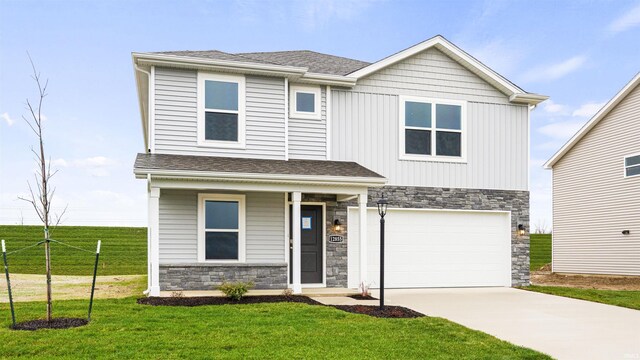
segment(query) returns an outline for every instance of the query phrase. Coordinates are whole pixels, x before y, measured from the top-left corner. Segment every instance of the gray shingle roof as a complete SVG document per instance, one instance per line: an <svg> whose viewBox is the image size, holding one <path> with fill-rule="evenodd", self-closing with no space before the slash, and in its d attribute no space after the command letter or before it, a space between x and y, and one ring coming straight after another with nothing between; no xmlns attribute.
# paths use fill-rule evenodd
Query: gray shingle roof
<svg viewBox="0 0 640 360"><path fill-rule="evenodd" d="M374 178L384 179L384 177L354 162L314 160L276 160L218 157L208 156L175 155L163 154L151 154L139 153L135 159L134 169L139 171L150 170L194 171L211 172L258 174L287 175L325 176Z"/></svg>
<svg viewBox="0 0 640 360"><path fill-rule="evenodd" d="M234 61L248 63L268 64L286 66L307 67L309 72L334 75L346 75L369 65L370 63L358 60L305 50L294 51L238 53L233 54L215 50L207 51L178 51L156 52L156 54L173 55L217 60Z"/></svg>

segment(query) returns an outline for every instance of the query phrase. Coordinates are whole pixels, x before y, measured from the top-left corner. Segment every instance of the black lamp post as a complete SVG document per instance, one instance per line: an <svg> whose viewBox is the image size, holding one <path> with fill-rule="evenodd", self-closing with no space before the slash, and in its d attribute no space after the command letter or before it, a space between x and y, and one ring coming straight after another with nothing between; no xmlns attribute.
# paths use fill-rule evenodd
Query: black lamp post
<svg viewBox="0 0 640 360"><path fill-rule="evenodd" d="M380 216L380 299L380 310L384 309L384 246L385 224L385 217L387 210L388 201L385 198L383 193L381 199L377 201L378 212Z"/></svg>

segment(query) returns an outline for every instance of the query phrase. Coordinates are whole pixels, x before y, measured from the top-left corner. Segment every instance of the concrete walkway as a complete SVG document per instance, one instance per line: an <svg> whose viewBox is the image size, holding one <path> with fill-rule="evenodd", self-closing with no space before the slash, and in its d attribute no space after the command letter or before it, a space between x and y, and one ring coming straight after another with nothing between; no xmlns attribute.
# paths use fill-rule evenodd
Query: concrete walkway
<svg viewBox="0 0 640 360"><path fill-rule="evenodd" d="M469 288L467 289L431 289L387 290L385 296L387 304L405 306L430 316L445 318L473 329L479 330L515 344L534 349L560 359L640 359L640 311L620 307L509 288ZM378 296L377 291L373 291L373 296Z"/></svg>

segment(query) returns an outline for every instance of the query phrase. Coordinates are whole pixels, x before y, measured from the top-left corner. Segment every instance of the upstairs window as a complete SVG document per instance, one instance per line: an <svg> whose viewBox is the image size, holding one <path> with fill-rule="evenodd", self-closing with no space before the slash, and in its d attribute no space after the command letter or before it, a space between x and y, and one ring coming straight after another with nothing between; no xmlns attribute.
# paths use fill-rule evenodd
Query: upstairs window
<svg viewBox="0 0 640 360"><path fill-rule="evenodd" d="M464 135L463 131L465 119L465 102L433 100L413 97L401 97L400 104L400 147L401 159L417 160L452 161L462 161L464 156Z"/></svg>
<svg viewBox="0 0 640 360"><path fill-rule="evenodd" d="M313 119L321 119L320 105L321 91L319 86L308 86L292 85L290 88L290 117L294 118Z"/></svg>
<svg viewBox="0 0 640 360"><path fill-rule="evenodd" d="M224 147L244 147L244 102L245 84L244 77L218 74L198 73L198 141L200 145Z"/></svg>
<svg viewBox="0 0 640 360"><path fill-rule="evenodd" d="M625 173L625 177L627 177L640 176L640 154L636 155L634 155L625 157L624 161Z"/></svg>

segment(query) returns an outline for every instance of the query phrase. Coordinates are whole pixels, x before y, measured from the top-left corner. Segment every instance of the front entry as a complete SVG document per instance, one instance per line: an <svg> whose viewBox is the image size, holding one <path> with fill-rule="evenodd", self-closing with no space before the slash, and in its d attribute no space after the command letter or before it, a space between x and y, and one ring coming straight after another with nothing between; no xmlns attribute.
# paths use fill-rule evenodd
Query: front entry
<svg viewBox="0 0 640 360"><path fill-rule="evenodd" d="M323 207L319 205L301 205L301 284L319 284L323 283L324 260L323 257ZM290 267L290 283L292 282L293 276L293 269L292 228L292 219L290 215L289 225L290 243ZM290 208L290 214L293 214Z"/></svg>

